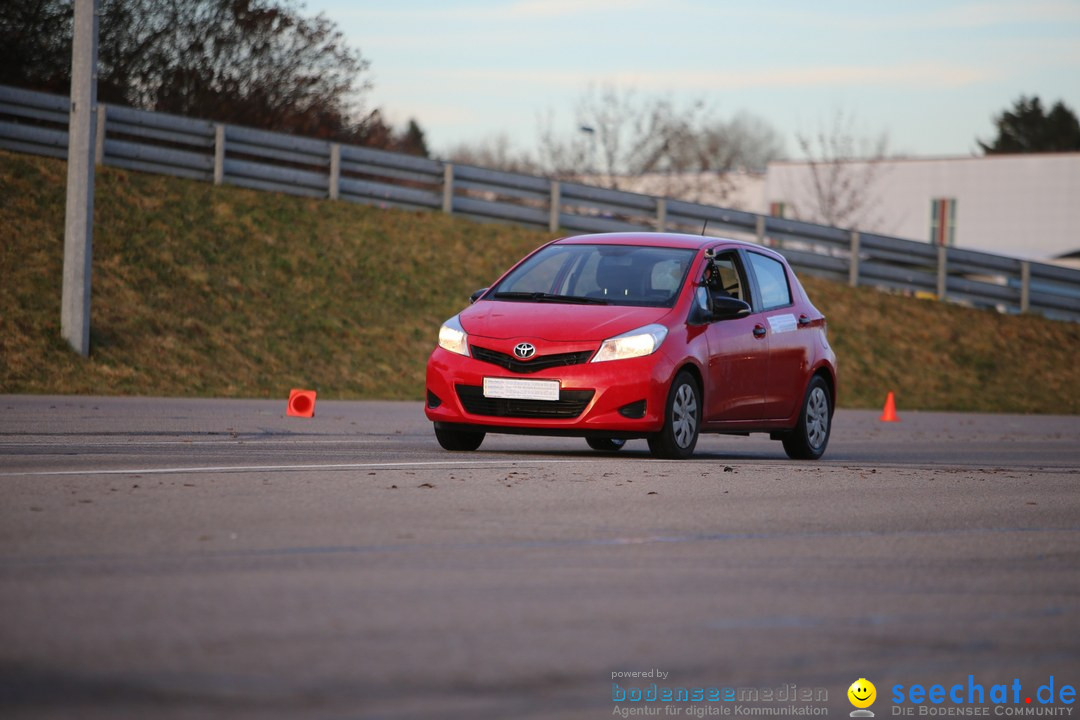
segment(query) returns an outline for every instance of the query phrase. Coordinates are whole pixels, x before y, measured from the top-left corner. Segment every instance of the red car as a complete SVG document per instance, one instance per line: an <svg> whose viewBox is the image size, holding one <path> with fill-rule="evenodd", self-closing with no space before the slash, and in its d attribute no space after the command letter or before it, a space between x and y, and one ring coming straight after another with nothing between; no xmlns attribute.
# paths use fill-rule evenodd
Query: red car
<svg viewBox="0 0 1080 720"><path fill-rule="evenodd" d="M826 339L826 323L781 255L751 243L701 236L655 233L611 233L564 238L544 245L519 262L490 287L475 293L472 305L444 323L426 369L426 411L441 447L454 451L477 450L487 432L581 436L596 450L615 451L631 438L646 438L654 456L684 459L692 454L700 432L739 434L767 431L795 459L817 459L826 451L837 388L835 356Z"/></svg>

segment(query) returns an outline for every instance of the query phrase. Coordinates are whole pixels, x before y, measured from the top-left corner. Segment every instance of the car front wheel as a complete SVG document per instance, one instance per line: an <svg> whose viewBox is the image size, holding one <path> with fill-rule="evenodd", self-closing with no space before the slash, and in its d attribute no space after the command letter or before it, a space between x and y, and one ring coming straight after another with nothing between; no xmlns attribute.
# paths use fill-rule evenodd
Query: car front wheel
<svg viewBox="0 0 1080 720"><path fill-rule="evenodd" d="M450 451L473 451L479 448L485 437L485 432L475 432L440 428L437 424L434 429L437 440L444 449Z"/></svg>
<svg viewBox="0 0 1080 720"><path fill-rule="evenodd" d="M793 459L808 460L818 460L825 452L831 432L831 421L833 413L831 398L826 381L820 376L815 376L811 381L805 395L798 423L794 429L783 436L783 446L788 456Z"/></svg>
<svg viewBox="0 0 1080 720"><path fill-rule="evenodd" d="M699 434L702 405L699 387L693 375L686 371L681 371L676 377L671 386L667 400L664 425L660 432L648 438L648 444L653 455L659 458L674 459L684 459L692 456Z"/></svg>

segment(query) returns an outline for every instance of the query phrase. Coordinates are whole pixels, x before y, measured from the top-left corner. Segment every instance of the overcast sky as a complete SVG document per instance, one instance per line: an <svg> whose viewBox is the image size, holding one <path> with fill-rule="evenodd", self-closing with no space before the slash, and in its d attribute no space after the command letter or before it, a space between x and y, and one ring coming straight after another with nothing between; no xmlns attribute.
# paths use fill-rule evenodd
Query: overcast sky
<svg viewBox="0 0 1080 720"><path fill-rule="evenodd" d="M826 127L838 109L856 118L859 132L868 138L887 132L890 151L919 156L968 156L977 150L976 139L993 137L992 117L1023 95L1038 95L1047 107L1058 99L1080 113L1080 0L987 1L905 0L886 2L743 0L738 2L693 0L306 0L307 14L326 13L371 64L368 107L379 107L397 126L414 116L426 132L430 149L438 155L459 142L479 142L503 132L522 150L534 148L540 116L554 112L557 126L573 129L573 104L591 84L613 83L644 93L705 100L720 118L747 110L779 130L790 156L798 156L794 133Z"/></svg>

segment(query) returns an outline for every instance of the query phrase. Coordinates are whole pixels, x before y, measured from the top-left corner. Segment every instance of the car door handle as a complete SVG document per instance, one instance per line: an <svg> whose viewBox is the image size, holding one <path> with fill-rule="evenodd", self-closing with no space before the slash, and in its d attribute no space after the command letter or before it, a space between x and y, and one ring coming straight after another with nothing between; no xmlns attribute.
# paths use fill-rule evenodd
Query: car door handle
<svg viewBox="0 0 1080 720"><path fill-rule="evenodd" d="M753 330L753 334L755 338L761 338L765 337L766 333L766 328L762 325L756 325Z"/></svg>

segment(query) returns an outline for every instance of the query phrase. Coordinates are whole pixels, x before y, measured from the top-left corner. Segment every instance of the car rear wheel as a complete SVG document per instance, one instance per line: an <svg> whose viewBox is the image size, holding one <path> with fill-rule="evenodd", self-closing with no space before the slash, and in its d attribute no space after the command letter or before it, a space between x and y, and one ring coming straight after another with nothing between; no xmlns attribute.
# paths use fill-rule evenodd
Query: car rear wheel
<svg viewBox="0 0 1080 720"><path fill-rule="evenodd" d="M626 444L626 440L622 438L614 438L590 437L585 439L590 448L598 451L607 452L614 452L623 448Z"/></svg>
<svg viewBox="0 0 1080 720"><path fill-rule="evenodd" d="M440 428L437 424L434 429L437 440L444 449L450 451L473 451L479 448L485 437L485 432L464 431Z"/></svg>
<svg viewBox="0 0 1080 720"><path fill-rule="evenodd" d="M786 453L791 459L810 460L819 459L825 452L830 435L833 411L831 397L827 384L821 376L815 376L811 381L805 395L797 427L783 437L783 445Z"/></svg>
<svg viewBox="0 0 1080 720"><path fill-rule="evenodd" d="M648 444L653 455L660 458L673 459L684 459L690 457L694 450L699 434L702 402L698 385L692 374L683 370L676 377L671 386L666 404L665 423L660 432L648 438Z"/></svg>

